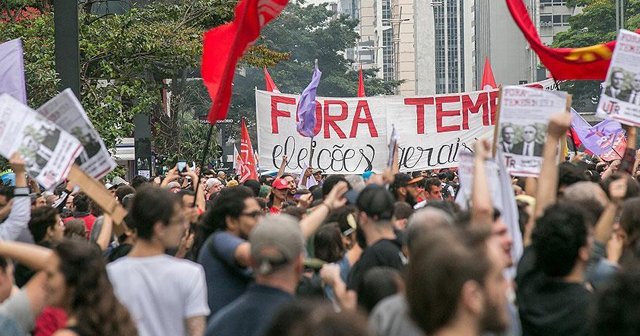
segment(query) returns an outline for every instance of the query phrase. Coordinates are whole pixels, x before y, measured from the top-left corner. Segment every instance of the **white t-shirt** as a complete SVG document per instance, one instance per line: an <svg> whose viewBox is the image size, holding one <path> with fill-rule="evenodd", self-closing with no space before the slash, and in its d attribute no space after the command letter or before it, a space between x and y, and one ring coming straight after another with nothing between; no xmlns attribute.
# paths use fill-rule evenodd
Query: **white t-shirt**
<svg viewBox="0 0 640 336"><path fill-rule="evenodd" d="M107 270L116 295L120 301L129 311L135 321L140 336L157 336L166 335L175 336L186 335L185 320L192 317L207 316L209 312L204 271L201 265L185 260L165 255L156 256L140 258L124 257L108 265Z"/></svg>

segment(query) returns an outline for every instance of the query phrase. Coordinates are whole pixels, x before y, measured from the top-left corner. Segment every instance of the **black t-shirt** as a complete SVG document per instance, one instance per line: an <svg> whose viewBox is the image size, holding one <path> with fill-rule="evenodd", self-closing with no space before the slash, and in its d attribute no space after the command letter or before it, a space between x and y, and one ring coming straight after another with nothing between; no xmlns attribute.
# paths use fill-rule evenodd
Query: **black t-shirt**
<svg viewBox="0 0 640 336"><path fill-rule="evenodd" d="M592 294L582 284L566 282L548 277L540 270L536 268L535 252L530 245L525 251L518 265L518 270L516 278L517 288L517 301L522 328L522 336L579 336L588 334L587 321L587 311Z"/></svg>
<svg viewBox="0 0 640 336"><path fill-rule="evenodd" d="M365 249L359 260L355 263L349 274L347 287L348 289L357 291L367 271L375 267L390 267L401 271L404 269L405 259L401 250L401 244L396 240L382 239Z"/></svg>

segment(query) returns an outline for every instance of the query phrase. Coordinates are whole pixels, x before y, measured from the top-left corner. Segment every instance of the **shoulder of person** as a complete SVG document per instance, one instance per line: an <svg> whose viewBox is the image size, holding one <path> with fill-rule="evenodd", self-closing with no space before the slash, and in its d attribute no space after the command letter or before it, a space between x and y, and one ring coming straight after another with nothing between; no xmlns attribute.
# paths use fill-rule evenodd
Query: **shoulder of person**
<svg viewBox="0 0 640 336"><path fill-rule="evenodd" d="M52 336L78 336L78 334L68 329L61 329L54 332Z"/></svg>

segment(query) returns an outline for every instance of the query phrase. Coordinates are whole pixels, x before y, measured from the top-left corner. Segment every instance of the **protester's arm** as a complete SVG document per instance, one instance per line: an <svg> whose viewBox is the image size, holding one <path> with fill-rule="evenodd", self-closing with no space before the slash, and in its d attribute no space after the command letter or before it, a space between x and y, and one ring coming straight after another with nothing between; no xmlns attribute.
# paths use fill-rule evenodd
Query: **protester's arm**
<svg viewBox="0 0 640 336"><path fill-rule="evenodd" d="M30 200L25 173L25 163L20 154L16 152L10 157L10 164L15 174L15 187L13 203L11 210L7 219L0 227L0 240L15 240L27 226L30 219Z"/></svg>
<svg viewBox="0 0 640 336"><path fill-rule="evenodd" d="M113 232L113 221L110 215L105 212L103 216L103 221L100 232L96 241L97 245L99 246L102 251L106 250L111 240Z"/></svg>
<svg viewBox="0 0 640 336"><path fill-rule="evenodd" d="M8 216L10 214L13 202L13 200L9 200L9 201L5 206L0 209L0 221L1 221L5 220Z"/></svg>
<svg viewBox="0 0 640 336"><path fill-rule="evenodd" d="M525 194L530 196L535 197L537 193L538 184L538 180L536 178L532 177L527 177L525 180Z"/></svg>
<svg viewBox="0 0 640 336"><path fill-rule="evenodd" d="M204 211L206 202L204 196L204 186L201 185L199 175L188 167L187 166L187 171L186 175L190 176L192 181L193 181L192 186L193 190L197 192L195 196L195 205L199 210ZM200 185L198 188L198 183Z"/></svg>
<svg viewBox="0 0 640 336"><path fill-rule="evenodd" d="M160 186L161 188L165 188L170 182L177 180L180 176L178 172L177 171L177 166L169 170L169 171L166 176L163 180Z"/></svg>
<svg viewBox="0 0 640 336"><path fill-rule="evenodd" d="M176 258L184 258L191 249L193 246L195 235L195 233L189 230L188 232L187 230L181 240L180 244L177 251L175 255Z"/></svg>
<svg viewBox="0 0 640 336"><path fill-rule="evenodd" d="M187 334L190 336L200 336L204 335L205 325L206 325L204 316L196 316L198 317L193 317L186 319L186 324Z"/></svg>
<svg viewBox="0 0 640 336"><path fill-rule="evenodd" d="M609 191L610 201L606 206L604 211L598 220L595 228L594 237L595 240L604 244L610 239L613 231L613 227L617 211L625 196L627 189L627 185L626 174L625 176L614 181L613 180L609 186Z"/></svg>
<svg viewBox="0 0 640 336"><path fill-rule="evenodd" d="M614 160L602 174L601 177L602 180L604 180L612 176L619 168L621 164L621 161L619 160ZM623 154L625 153L620 153Z"/></svg>
<svg viewBox="0 0 640 336"><path fill-rule="evenodd" d="M47 260L52 253L50 249L31 244L9 241L0 241L0 256L8 257L15 260L33 270L43 270L46 266Z"/></svg>
<svg viewBox="0 0 640 336"><path fill-rule="evenodd" d="M550 119L547 131L547 136L543 151L543 158L541 170L538 182L534 215L529 220L525 228L524 245L527 246L531 244L531 234L534 228L536 219L540 217L548 206L556 202L557 197L558 173L558 169L556 163L557 147L560 139L566 132L569 128L571 120L571 114L567 112L555 114Z"/></svg>
<svg viewBox="0 0 640 336"><path fill-rule="evenodd" d="M310 214L300 221L300 224L304 238L306 239L313 235L333 209L335 209L345 205L347 201L343 196L348 190L347 183L343 181L336 184L328 195L326 196L324 201L318 206L314 208Z"/></svg>
<svg viewBox="0 0 640 336"><path fill-rule="evenodd" d="M309 167L303 172L302 176L299 186L302 188L306 188L308 179L312 174L312 169L313 168Z"/></svg>
<svg viewBox="0 0 640 336"><path fill-rule="evenodd" d="M487 180L485 160L489 158L491 154L491 144L486 140L477 140L475 146L474 166L473 175L472 195L471 222L475 225L490 226L493 221L494 210L489 189L489 184Z"/></svg>
<svg viewBox="0 0 640 336"><path fill-rule="evenodd" d="M325 285L330 286L333 290L338 304L344 309L351 310L355 310L357 306L357 294L353 290L348 290L346 285L340 276L340 267L336 264L325 264L320 271L320 276Z"/></svg>
<svg viewBox="0 0 640 336"><path fill-rule="evenodd" d="M288 159L286 155L283 155L282 157L282 161L277 174L276 177L276 179L280 178L283 174L284 175Z"/></svg>
<svg viewBox="0 0 640 336"><path fill-rule="evenodd" d="M45 287L46 281L46 274L40 272L33 276L25 286L19 291L13 294L0 305L0 314L9 316L21 325L24 330L32 330L35 325L35 317L39 315L45 305L47 296Z"/></svg>

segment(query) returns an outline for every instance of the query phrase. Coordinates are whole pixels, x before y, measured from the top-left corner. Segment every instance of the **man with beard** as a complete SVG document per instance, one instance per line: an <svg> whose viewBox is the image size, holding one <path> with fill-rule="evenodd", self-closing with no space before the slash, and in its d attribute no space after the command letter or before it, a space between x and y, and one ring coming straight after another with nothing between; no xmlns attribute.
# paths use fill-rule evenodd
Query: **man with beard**
<svg viewBox="0 0 640 336"><path fill-rule="evenodd" d="M395 175L394 180L390 187L390 191L392 192L394 197L396 201L401 202L405 202L409 204L413 207L415 206L417 202L413 194L418 194L418 189L411 186L410 185L413 180L410 175L403 173L399 173ZM417 181L413 183L421 182Z"/></svg>
<svg viewBox="0 0 640 336"><path fill-rule="evenodd" d="M406 295L411 316L426 334L435 336L450 335L459 335L474 336L486 331L499 332L506 330L509 318L506 294L507 282L503 275L505 260L496 241L488 236L486 231L460 233L454 230L442 228L431 232L420 240L408 266Z"/></svg>

